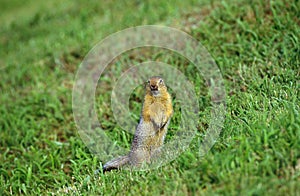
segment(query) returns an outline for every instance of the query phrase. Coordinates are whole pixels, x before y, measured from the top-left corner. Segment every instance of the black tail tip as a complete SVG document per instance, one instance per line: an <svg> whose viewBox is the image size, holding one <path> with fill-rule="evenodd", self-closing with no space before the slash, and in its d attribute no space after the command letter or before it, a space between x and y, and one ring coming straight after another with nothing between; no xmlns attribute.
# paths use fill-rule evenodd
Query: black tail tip
<svg viewBox="0 0 300 196"><path fill-rule="evenodd" d="M116 170L120 168L108 166L104 165L102 168L103 173L108 172L112 171L110 170Z"/></svg>
<svg viewBox="0 0 300 196"><path fill-rule="evenodd" d="M98 174L102 173L105 174L103 173L108 172L112 170L112 168L104 167L100 168L102 169L98 169L94 171L94 175L100 175Z"/></svg>

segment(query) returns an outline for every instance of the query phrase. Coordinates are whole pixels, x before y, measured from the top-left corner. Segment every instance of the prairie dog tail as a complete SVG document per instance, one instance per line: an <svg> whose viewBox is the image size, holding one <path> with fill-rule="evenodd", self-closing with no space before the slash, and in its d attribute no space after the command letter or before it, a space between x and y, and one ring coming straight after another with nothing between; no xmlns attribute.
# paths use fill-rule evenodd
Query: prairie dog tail
<svg viewBox="0 0 300 196"><path fill-rule="evenodd" d="M119 169L124 165L129 163L129 156L127 155L123 156L120 156L106 163L103 167L103 172L109 171L115 169Z"/></svg>

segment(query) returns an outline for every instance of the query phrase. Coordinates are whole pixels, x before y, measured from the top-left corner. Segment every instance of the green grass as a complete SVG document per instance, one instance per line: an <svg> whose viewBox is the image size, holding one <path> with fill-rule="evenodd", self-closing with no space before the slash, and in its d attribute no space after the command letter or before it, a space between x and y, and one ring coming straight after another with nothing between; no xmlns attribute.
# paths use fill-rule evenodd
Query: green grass
<svg viewBox="0 0 300 196"><path fill-rule="evenodd" d="M268 4L263 1L216 1L212 3L192 1L141 1L120 2L108 1L61 1L55 0L49 3L30 1L25 4L15 1L2 0L0 8L1 27L0 32L0 115L0 195L37 194L71 194L86 195L111 194L178 195L192 194L209 195L223 194L230 195L300 195L300 99L300 1L272 1ZM157 170L133 172L122 170L95 176L94 171L99 168L102 160L92 154L84 144L77 132L72 111L72 89L77 68L89 50L100 40L112 33L125 28L144 24L157 24L171 26L184 30L200 41L208 50L216 61L223 75L227 93L227 109L225 123L220 137L212 149L202 158L198 157L199 147L198 142L209 122L209 97L202 78L196 75L184 59L175 55L169 58L170 54L164 51L146 51L143 57L126 54L114 62L119 65L140 62L146 59L163 60L183 71L196 88L201 110L199 129L188 150L175 160ZM99 119L111 138L124 147L129 147L132 136L116 126L110 107L110 89L98 88L96 100ZM130 108L137 120L141 107L142 89L138 87L131 97ZM180 113L176 110L167 139L171 139L174 131L177 127Z"/></svg>

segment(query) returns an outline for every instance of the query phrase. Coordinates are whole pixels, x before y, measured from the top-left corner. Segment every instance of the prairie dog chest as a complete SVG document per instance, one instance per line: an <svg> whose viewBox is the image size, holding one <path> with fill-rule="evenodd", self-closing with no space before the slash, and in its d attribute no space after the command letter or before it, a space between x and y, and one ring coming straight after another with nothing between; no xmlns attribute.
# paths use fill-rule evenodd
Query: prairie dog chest
<svg viewBox="0 0 300 196"><path fill-rule="evenodd" d="M149 108L150 112L150 116L153 115L164 116L166 111L165 105L159 102L155 102L151 104Z"/></svg>

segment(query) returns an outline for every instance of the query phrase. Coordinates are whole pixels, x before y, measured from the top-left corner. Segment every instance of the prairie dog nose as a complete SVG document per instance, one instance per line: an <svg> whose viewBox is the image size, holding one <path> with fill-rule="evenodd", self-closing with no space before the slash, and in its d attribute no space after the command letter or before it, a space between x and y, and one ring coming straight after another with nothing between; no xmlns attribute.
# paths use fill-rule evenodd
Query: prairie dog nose
<svg viewBox="0 0 300 196"><path fill-rule="evenodd" d="M150 85L150 89L153 90L158 90L158 86L156 85Z"/></svg>

